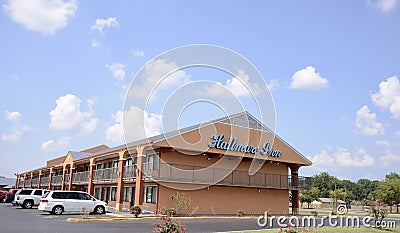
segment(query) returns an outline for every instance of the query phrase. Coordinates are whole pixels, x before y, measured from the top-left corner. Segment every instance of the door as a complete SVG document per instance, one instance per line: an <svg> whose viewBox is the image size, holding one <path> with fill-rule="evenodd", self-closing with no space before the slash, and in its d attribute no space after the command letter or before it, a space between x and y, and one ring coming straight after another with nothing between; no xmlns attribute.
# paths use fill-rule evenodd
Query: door
<svg viewBox="0 0 400 233"><path fill-rule="evenodd" d="M133 206L134 206L135 202L135 187L132 187L131 196L131 201L130 205Z"/></svg>

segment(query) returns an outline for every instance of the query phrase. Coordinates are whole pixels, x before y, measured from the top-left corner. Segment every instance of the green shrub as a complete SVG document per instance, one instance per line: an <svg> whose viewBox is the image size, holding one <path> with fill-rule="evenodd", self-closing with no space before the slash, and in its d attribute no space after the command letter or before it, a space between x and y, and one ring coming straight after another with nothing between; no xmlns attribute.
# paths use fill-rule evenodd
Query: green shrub
<svg viewBox="0 0 400 233"><path fill-rule="evenodd" d="M243 209L240 209L236 210L236 212L237 216L242 217L246 214L245 213Z"/></svg>
<svg viewBox="0 0 400 233"><path fill-rule="evenodd" d="M158 233L187 233L187 230L185 226L180 222L179 221L172 218L171 218L170 214L167 214L167 216L161 218L162 222L155 225L155 232Z"/></svg>
<svg viewBox="0 0 400 233"><path fill-rule="evenodd" d="M311 215L312 213L314 217L318 216L318 212L316 211L311 211Z"/></svg>
<svg viewBox="0 0 400 233"><path fill-rule="evenodd" d="M136 219L140 213L141 214L142 211L140 207L138 206L131 206L130 209L131 213L135 215Z"/></svg>
<svg viewBox="0 0 400 233"><path fill-rule="evenodd" d="M165 208L167 209L162 209L162 213L165 214L170 214L170 216L175 216L176 214L176 210L173 208Z"/></svg>

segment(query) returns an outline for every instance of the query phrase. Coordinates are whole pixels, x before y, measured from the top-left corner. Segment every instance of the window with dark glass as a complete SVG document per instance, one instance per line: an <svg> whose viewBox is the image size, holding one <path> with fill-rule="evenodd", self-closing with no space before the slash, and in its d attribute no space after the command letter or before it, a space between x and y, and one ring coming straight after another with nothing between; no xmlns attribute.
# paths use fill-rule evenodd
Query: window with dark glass
<svg viewBox="0 0 400 233"><path fill-rule="evenodd" d="M146 186L146 196L145 194L146 199L146 203L156 203L157 193L157 186Z"/></svg>

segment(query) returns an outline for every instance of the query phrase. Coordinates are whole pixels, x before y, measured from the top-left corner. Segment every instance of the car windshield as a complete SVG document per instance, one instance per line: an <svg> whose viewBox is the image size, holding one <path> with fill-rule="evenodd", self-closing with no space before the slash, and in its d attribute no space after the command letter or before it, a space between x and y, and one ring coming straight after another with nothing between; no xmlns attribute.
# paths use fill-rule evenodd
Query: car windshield
<svg viewBox="0 0 400 233"><path fill-rule="evenodd" d="M49 195L50 191L45 191L44 195L41 197L45 198Z"/></svg>

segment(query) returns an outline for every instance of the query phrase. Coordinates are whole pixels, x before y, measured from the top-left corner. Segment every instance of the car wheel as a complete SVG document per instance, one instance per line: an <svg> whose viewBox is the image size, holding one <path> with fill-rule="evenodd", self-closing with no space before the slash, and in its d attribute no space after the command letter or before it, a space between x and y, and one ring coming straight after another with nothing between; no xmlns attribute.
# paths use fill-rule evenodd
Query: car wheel
<svg viewBox="0 0 400 233"><path fill-rule="evenodd" d="M97 214L104 214L105 212L105 208L102 206L96 206L95 209L94 213L95 212Z"/></svg>
<svg viewBox="0 0 400 233"><path fill-rule="evenodd" d="M28 209L32 208L34 203L32 202L34 201L28 200L27 200L23 202L23 206L21 207Z"/></svg>
<svg viewBox="0 0 400 233"><path fill-rule="evenodd" d="M61 215L62 214L64 210L62 206L55 206L52 211L53 214L57 215Z"/></svg>

